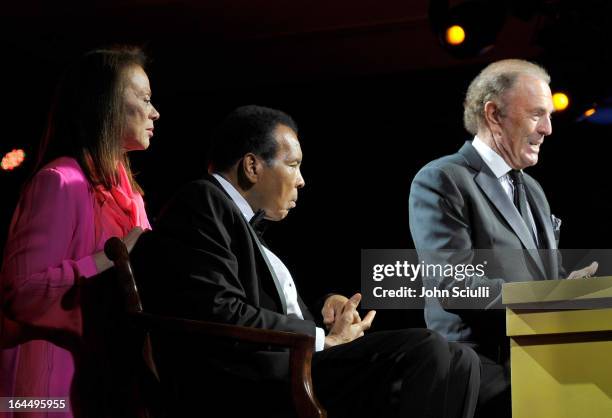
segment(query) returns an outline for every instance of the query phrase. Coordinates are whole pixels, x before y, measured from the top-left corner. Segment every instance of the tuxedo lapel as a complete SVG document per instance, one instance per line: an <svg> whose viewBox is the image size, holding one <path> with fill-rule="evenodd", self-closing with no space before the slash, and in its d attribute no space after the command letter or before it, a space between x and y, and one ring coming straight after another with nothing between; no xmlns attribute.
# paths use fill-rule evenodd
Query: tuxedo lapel
<svg viewBox="0 0 612 418"><path fill-rule="evenodd" d="M484 194L498 211L517 236L525 249L544 277L546 276L546 271L542 259L536 255L538 248L529 229L521 217L518 211L491 170L484 162L473 146L468 142L459 151L466 159L471 166L478 172L474 180Z"/></svg>
<svg viewBox="0 0 612 418"><path fill-rule="evenodd" d="M309 320L313 320L314 322L314 317L310 311L307 306L301 298L298 292L297 301L298 299L298 304L301 310L303 317L303 319Z"/></svg>
<svg viewBox="0 0 612 418"><path fill-rule="evenodd" d="M262 244L253 228L246 220L240 211L240 208L235 203L227 192L214 176L209 176L206 178L210 181L226 195L231 204L235 206L238 213L240 213L240 218L245 224L256 251L259 252L259 256L265 264L274 284L276 291L277 300L280 304L283 313L287 315L287 306L283 291L279 280L266 255Z"/></svg>
<svg viewBox="0 0 612 418"><path fill-rule="evenodd" d="M256 233L253 229L251 225L247 223L247 227L249 231L249 233L260 253L260 255L264 261L273 280L275 287L277 291L277 295L282 307L282 311L286 316L287 312L287 307L286 302L282 288L279 280L265 253L263 246L259 240Z"/></svg>

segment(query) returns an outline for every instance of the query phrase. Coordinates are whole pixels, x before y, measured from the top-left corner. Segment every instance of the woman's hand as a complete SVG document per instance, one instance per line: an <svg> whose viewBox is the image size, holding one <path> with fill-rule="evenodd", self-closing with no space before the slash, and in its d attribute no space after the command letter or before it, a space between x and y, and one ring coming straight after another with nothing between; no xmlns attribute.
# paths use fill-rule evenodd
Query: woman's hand
<svg viewBox="0 0 612 418"><path fill-rule="evenodd" d="M113 265L112 261L105 256L104 250L99 252L93 255L94 261L96 265L98 273L100 273L112 267ZM130 231L123 239L128 251L131 252L137 241L141 235L144 231L141 227L137 226Z"/></svg>
<svg viewBox="0 0 612 418"><path fill-rule="evenodd" d="M134 228L122 239L125 244L127 248L128 252L131 252L133 248L140 236L144 231L141 227L138 226Z"/></svg>

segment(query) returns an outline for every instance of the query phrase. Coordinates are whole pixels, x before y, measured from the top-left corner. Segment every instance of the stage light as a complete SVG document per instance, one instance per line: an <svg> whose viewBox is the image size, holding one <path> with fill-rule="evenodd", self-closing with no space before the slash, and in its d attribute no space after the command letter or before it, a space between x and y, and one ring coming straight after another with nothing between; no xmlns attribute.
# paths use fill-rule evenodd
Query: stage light
<svg viewBox="0 0 612 418"><path fill-rule="evenodd" d="M612 96L596 97L595 100L591 101L585 106L586 110L580 112L579 116L576 119L577 122L585 122L589 124L612 126Z"/></svg>
<svg viewBox="0 0 612 418"><path fill-rule="evenodd" d="M490 0L470 0L449 2L448 0L430 0L429 7L429 18L432 29L445 49L452 55L459 58L471 57L484 54L494 46L498 34L506 19L507 11L505 2Z"/></svg>
<svg viewBox="0 0 612 418"><path fill-rule="evenodd" d="M2 159L0 166L3 170L8 170L6 171L12 170L16 168L21 165L25 158L25 152L21 149L14 149L6 154Z"/></svg>
<svg viewBox="0 0 612 418"><path fill-rule="evenodd" d="M583 121L587 122L591 124L600 125L612 125L612 105L601 104L603 105L598 105L596 109L592 108L581 114L577 119L578 122ZM589 113L587 117L587 112Z"/></svg>
<svg viewBox="0 0 612 418"><path fill-rule="evenodd" d="M576 119L577 122L586 122L590 124L601 125L612 125L612 96L610 97L601 98L595 102L591 102L588 108L579 114L579 115Z"/></svg>
<svg viewBox="0 0 612 418"><path fill-rule="evenodd" d="M464 42L466 37L465 30L459 25L451 25L446 31L446 36L445 38L447 43L451 45L459 45Z"/></svg>
<svg viewBox="0 0 612 418"><path fill-rule="evenodd" d="M566 109L569 105L569 99L567 95L565 93L561 92L557 92L552 95L553 105L554 109L557 111L562 111Z"/></svg>

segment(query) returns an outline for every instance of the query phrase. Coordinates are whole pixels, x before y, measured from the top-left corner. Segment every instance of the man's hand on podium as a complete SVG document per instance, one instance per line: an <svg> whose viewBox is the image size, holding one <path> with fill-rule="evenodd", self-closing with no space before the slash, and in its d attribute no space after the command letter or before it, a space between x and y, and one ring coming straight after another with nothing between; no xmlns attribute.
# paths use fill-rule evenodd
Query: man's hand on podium
<svg viewBox="0 0 612 418"><path fill-rule="evenodd" d="M567 278L569 280L587 278L591 277L594 275L598 268L598 263L595 261L589 265L581 269L577 270L571 272Z"/></svg>

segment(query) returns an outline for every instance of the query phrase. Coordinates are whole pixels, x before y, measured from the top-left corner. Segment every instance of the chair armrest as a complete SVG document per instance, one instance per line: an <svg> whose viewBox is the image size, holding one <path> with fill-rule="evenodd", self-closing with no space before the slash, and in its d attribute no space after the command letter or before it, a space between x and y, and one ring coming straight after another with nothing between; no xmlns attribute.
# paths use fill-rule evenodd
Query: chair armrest
<svg viewBox="0 0 612 418"><path fill-rule="evenodd" d="M119 239L115 237L109 239L105 245L105 253L113 262L117 271L117 278L123 297L125 313L134 323L138 328L146 330L177 331L193 334L197 334L229 339L244 342L255 343L290 348L290 359L291 391L298 418L326 418L327 414L318 402L312 388L311 365L314 346L314 338L308 335L201 321L155 315L144 312L129 260L129 255L125 244Z"/></svg>
<svg viewBox="0 0 612 418"><path fill-rule="evenodd" d="M326 412L318 402L314 394L311 373L311 364L314 347L314 337L308 335L289 332L278 331L194 320L162 316L145 313L131 313L130 317L139 325L149 330L176 331L192 334L204 335L219 338L229 339L242 342L254 343L289 348L290 352L290 358L291 390L297 413L300 418L326 418Z"/></svg>
<svg viewBox="0 0 612 418"><path fill-rule="evenodd" d="M314 338L308 335L289 332L279 331L226 324L158 315L146 313L134 313L129 316L139 324L151 329L178 331L184 332L238 340L243 342L256 343L288 348L304 346L307 351L313 351L314 343Z"/></svg>

